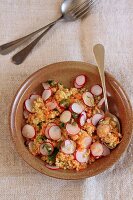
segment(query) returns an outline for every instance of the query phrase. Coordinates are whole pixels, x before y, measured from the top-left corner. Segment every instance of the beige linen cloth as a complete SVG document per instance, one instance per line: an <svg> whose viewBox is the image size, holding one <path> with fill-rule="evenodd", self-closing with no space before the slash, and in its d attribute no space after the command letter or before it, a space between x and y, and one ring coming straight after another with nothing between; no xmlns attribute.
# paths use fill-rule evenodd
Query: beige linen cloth
<svg viewBox="0 0 133 200"><path fill-rule="evenodd" d="M73 181L57 180L41 174L30 167L20 158L11 139L9 128L9 112L12 100L17 90L24 80L35 71L48 64L60 61L69 60L78 60L95 64L92 49L93 45L100 42L104 44L106 49L106 69L119 81L126 91L133 105L133 0L99 0L99 2L92 10L89 16L82 21L78 21L71 23L60 23L45 37L41 41L23 64L18 66L11 63L10 58L13 54L5 56L0 56L0 144L0 200L133 200L133 139L127 151L117 163L111 168L98 176L83 180L77 181ZM61 0L0 0L0 44L10 41L31 32L36 29L59 17Z"/></svg>

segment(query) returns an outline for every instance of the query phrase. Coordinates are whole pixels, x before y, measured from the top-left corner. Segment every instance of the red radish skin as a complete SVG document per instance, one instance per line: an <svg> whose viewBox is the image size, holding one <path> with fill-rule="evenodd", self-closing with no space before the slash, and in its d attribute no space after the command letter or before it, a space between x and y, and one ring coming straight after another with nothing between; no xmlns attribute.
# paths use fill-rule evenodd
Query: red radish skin
<svg viewBox="0 0 133 200"><path fill-rule="evenodd" d="M76 84L78 83L74 82L74 87L78 89L82 88L84 85L80 86Z"/></svg>
<svg viewBox="0 0 133 200"><path fill-rule="evenodd" d="M53 153L54 149L53 145L52 144L47 142L48 143L44 143L40 145L40 153L45 156L51 155ZM51 148L51 152L50 155L47 149L46 147L45 149L45 145L49 146Z"/></svg>
<svg viewBox="0 0 133 200"><path fill-rule="evenodd" d="M22 129L22 135L26 138L31 139L35 137L36 132L34 127L28 124L26 124Z"/></svg>
<svg viewBox="0 0 133 200"><path fill-rule="evenodd" d="M61 137L61 129L58 127L60 126L54 125L53 126L52 125L48 131L49 136L52 140L56 140L55 141L60 139Z"/></svg>
<svg viewBox="0 0 133 200"><path fill-rule="evenodd" d="M80 114L82 114L86 117L84 118L87 118L86 112L84 111Z"/></svg>
<svg viewBox="0 0 133 200"><path fill-rule="evenodd" d="M81 127L84 126L85 122L86 122L87 116L85 111L83 111L80 115L79 120L79 124Z"/></svg>
<svg viewBox="0 0 133 200"><path fill-rule="evenodd" d="M96 96L98 96L102 94L102 87L98 85L95 85L91 87L91 93Z"/></svg>
<svg viewBox="0 0 133 200"><path fill-rule="evenodd" d="M83 92L82 98L85 104L86 105L90 107L93 107L94 105L94 100L93 95L89 92L85 92L84 94Z"/></svg>
<svg viewBox="0 0 133 200"><path fill-rule="evenodd" d="M48 90L44 90L42 94L42 99L45 101L51 97L52 93L51 89L46 89Z"/></svg>
<svg viewBox="0 0 133 200"><path fill-rule="evenodd" d="M84 75L80 75L76 77L75 82L78 86L83 86L86 82L86 76Z"/></svg>
<svg viewBox="0 0 133 200"><path fill-rule="evenodd" d="M32 111L33 107L33 101L31 99L27 99L25 102L25 107L28 112L33 113L35 113Z"/></svg>
<svg viewBox="0 0 133 200"><path fill-rule="evenodd" d="M60 121L64 123L66 123L70 121L71 117L71 112L67 110L63 112L60 116Z"/></svg>
<svg viewBox="0 0 133 200"><path fill-rule="evenodd" d="M78 125L79 124L73 125L69 123L66 125L66 128L67 132L71 135L75 135L79 133L80 131L80 129Z"/></svg>
<svg viewBox="0 0 133 200"><path fill-rule="evenodd" d="M50 84L46 82L45 82L43 83L42 84L43 88L46 89L50 89Z"/></svg>
<svg viewBox="0 0 133 200"><path fill-rule="evenodd" d="M62 143L61 147L61 151L66 154L73 154L75 152L76 148L76 143L74 141L70 140L66 140Z"/></svg>
<svg viewBox="0 0 133 200"><path fill-rule="evenodd" d="M45 136L49 139L50 139L49 132L50 127L56 125L55 123L49 123L45 129Z"/></svg>
<svg viewBox="0 0 133 200"><path fill-rule="evenodd" d="M84 125L86 121L85 115L81 114L79 118L79 123L81 127L84 126Z"/></svg>
<svg viewBox="0 0 133 200"><path fill-rule="evenodd" d="M29 99L25 100L24 105L24 107L28 112L33 113L34 113L32 109L33 109L33 105L34 101L38 99L40 96L35 94L32 94Z"/></svg>
<svg viewBox="0 0 133 200"><path fill-rule="evenodd" d="M92 118L92 123L95 127L97 125L100 120L104 118L104 115L102 114L95 114Z"/></svg>
<svg viewBox="0 0 133 200"><path fill-rule="evenodd" d="M59 170L60 168L56 166L53 166L46 164L45 167L51 170Z"/></svg>
<svg viewBox="0 0 133 200"><path fill-rule="evenodd" d="M85 149L81 151L77 151L76 154L76 160L81 163L87 163L89 160L89 154L87 149Z"/></svg>
<svg viewBox="0 0 133 200"><path fill-rule="evenodd" d="M111 153L109 148L103 144L102 143L103 149L103 154L101 155L106 156L111 154L109 153Z"/></svg>
<svg viewBox="0 0 133 200"><path fill-rule="evenodd" d="M98 142L94 142L96 143L93 143L90 147L91 152L94 157L99 157L103 155L103 150L104 152L102 144Z"/></svg>
<svg viewBox="0 0 133 200"><path fill-rule="evenodd" d="M81 104L77 103L73 103L71 106L72 111L76 113L77 114L81 114L83 112L84 108Z"/></svg>

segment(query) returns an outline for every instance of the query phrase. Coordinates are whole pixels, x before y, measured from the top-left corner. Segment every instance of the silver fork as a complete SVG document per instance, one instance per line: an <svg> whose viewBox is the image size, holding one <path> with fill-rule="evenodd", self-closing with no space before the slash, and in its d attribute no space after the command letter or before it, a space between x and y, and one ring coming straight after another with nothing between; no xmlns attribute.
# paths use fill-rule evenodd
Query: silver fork
<svg viewBox="0 0 133 200"><path fill-rule="evenodd" d="M60 19L50 24L50 26L39 36L27 46L12 57L12 61L16 64L18 65L22 63L26 58L28 55L39 41L56 23L62 19L64 19L66 21L74 21L78 19L83 18L89 11L92 6L96 0L87 0L82 3L78 4L77 4L69 10L69 11L59 18Z"/></svg>

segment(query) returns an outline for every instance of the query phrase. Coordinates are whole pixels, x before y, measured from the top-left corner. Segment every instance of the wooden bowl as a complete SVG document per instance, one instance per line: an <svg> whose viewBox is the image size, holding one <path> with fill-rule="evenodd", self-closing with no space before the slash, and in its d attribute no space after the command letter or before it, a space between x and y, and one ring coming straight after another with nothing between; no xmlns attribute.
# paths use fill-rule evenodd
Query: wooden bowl
<svg viewBox="0 0 133 200"><path fill-rule="evenodd" d="M100 84L100 79L97 67L86 63L80 62L61 62L59 63L52 64L41 69L30 76L23 84L20 88L16 95L12 105L10 119L10 124L12 137L18 152L27 163L35 169L44 174L53 177L63 179L78 179L87 178L98 174L104 171L108 168L112 166L120 157L126 149L129 143L131 138L132 128L132 109L129 101L127 96L120 85L110 74L106 73L106 79L107 89L109 96L108 101L109 99L109 105L110 111L118 117L120 121L121 125L123 138L121 142L116 149L113 150L109 156L101 158L92 164L88 166L88 168L84 170L78 172L74 170L51 170L45 167L43 162L38 158L33 156L24 145L24 140L21 134L21 128L24 124L23 113L23 105L25 100L34 92L40 93L43 89L41 83L49 79L53 79L57 81L61 81L65 86L70 87L73 85L73 81L76 76L80 74L86 74L88 78L87 84L88 88L95 84Z"/></svg>

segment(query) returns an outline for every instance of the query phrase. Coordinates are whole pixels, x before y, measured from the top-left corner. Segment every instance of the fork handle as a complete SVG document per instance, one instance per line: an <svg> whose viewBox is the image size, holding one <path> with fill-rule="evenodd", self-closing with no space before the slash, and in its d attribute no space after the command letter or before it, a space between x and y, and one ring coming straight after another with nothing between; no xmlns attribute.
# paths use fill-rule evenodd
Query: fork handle
<svg viewBox="0 0 133 200"><path fill-rule="evenodd" d="M27 46L12 57L12 60L14 64L18 65L22 63L26 58L32 50L44 35L56 24L54 23L49 27L39 36L34 40Z"/></svg>
<svg viewBox="0 0 133 200"><path fill-rule="evenodd" d="M54 24L61 19L62 19L62 16L60 17L56 20L41 28L23 37L16 40L12 41L8 43L6 43L0 46L0 54L5 55L16 49L18 47L25 42L30 39L38 33Z"/></svg>

